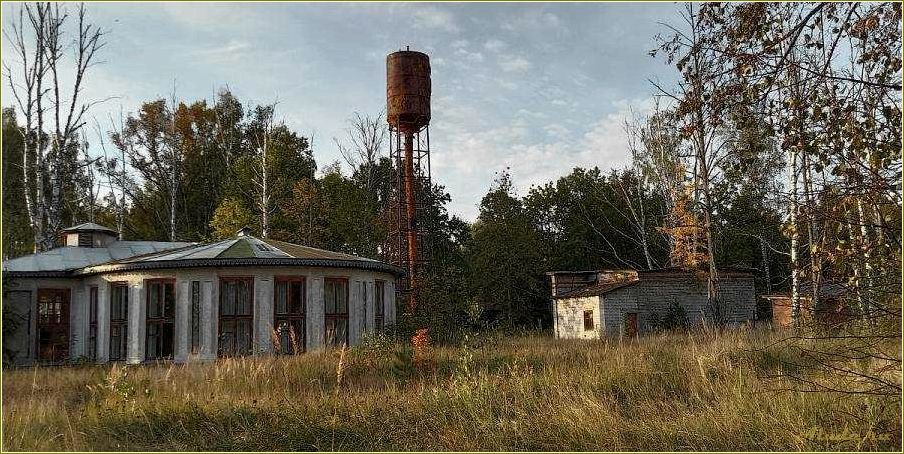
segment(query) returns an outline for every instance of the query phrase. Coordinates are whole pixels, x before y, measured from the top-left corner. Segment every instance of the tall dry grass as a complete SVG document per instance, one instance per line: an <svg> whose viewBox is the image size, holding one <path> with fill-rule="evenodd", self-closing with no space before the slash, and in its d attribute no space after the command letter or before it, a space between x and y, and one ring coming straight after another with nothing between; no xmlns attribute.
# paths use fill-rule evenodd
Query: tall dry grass
<svg viewBox="0 0 904 454"><path fill-rule="evenodd" d="M740 330L721 333L665 334L624 341L558 341L538 336L511 338L488 336L468 339L459 347L434 346L423 352L416 367L397 364L412 360L391 343L369 342L340 356L337 351L315 352L293 357L237 358L208 363L130 367L102 366L8 370L3 373L3 449L8 450L611 450L897 450L901 449L900 408L882 397L795 392L783 371L791 362L757 351L772 340L769 331Z"/></svg>

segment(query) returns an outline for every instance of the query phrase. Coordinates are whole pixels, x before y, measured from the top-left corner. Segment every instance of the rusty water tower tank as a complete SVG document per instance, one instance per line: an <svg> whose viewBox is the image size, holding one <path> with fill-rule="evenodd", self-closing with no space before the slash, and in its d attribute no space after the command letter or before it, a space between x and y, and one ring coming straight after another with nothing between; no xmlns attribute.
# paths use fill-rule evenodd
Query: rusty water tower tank
<svg viewBox="0 0 904 454"><path fill-rule="evenodd" d="M392 53L387 56L387 120L392 126L400 129L415 132L428 125L430 120L430 106L431 86L429 57L423 53L415 51L406 50Z"/></svg>

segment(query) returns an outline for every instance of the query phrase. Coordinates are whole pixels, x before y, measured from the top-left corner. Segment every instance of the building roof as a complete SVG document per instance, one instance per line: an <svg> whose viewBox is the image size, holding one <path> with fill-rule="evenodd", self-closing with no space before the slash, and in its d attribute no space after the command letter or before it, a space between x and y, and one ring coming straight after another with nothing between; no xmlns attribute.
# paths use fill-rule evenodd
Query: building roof
<svg viewBox="0 0 904 454"><path fill-rule="evenodd" d="M239 237L205 244L194 244L181 248L136 256L84 268L74 273L81 275L117 271L180 268L248 266L315 266L363 269L386 272L400 276L405 272L400 268L377 260L269 239L260 239L241 232Z"/></svg>
<svg viewBox="0 0 904 454"><path fill-rule="evenodd" d="M89 222L78 224L78 225L63 229L62 232L66 233L87 232L102 232L109 233L113 235L118 235L119 232L110 228L95 223Z"/></svg>
<svg viewBox="0 0 904 454"><path fill-rule="evenodd" d="M564 271L547 272L548 275L560 275L594 273L605 274L612 276L617 276L621 273L631 273L637 276L624 276L613 280L609 279L605 280L598 278L596 282L553 297L555 299L599 296L637 283L643 280L647 280L659 277L689 275L697 272L678 267L670 267L648 270L605 269L594 271L580 271L576 272ZM736 277L753 278L754 274L750 268L726 267L718 270L719 276L730 277Z"/></svg>
<svg viewBox="0 0 904 454"><path fill-rule="evenodd" d="M252 266L315 266L353 268L387 272L396 275L405 274L401 268L372 259L269 239L259 239L240 230L239 237L205 244L116 241L105 248L60 247L44 253L17 258L3 263L4 273L10 273L14 276L31 277L85 275L119 271L206 267ZM132 249L123 249L127 245L131 245Z"/></svg>
<svg viewBox="0 0 904 454"><path fill-rule="evenodd" d="M104 247L59 247L44 252L16 258L3 262L3 272L15 275L39 277L44 276L63 276L77 269L146 254L188 246L193 243L178 242L131 241L115 241Z"/></svg>
<svg viewBox="0 0 904 454"><path fill-rule="evenodd" d="M621 268L571 271L563 270L549 271L544 274L548 275L573 275L580 274L603 273L635 272L641 274L685 274L695 272L681 267L663 267L665 268L643 269L633 269ZM756 271L756 268L740 267L721 267L716 271L721 274L749 274L753 275Z"/></svg>

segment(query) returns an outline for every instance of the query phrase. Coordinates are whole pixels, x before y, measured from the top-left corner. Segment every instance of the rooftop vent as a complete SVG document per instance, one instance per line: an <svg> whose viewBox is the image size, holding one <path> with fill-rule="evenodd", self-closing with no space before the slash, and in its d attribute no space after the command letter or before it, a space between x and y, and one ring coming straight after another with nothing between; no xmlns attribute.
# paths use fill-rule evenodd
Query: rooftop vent
<svg viewBox="0 0 904 454"><path fill-rule="evenodd" d="M105 226L93 223L82 223L62 230L62 238L65 245L71 247L93 248L94 247L104 247L117 240L118 232Z"/></svg>

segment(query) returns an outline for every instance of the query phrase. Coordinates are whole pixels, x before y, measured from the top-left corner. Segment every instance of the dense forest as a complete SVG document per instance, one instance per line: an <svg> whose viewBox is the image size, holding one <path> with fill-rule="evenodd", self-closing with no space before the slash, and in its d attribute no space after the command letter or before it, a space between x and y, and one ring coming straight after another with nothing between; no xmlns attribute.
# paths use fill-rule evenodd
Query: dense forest
<svg viewBox="0 0 904 454"><path fill-rule="evenodd" d="M866 317L897 317L900 309L901 203L901 12L899 3L745 4L682 5L685 23L666 24L651 57L666 60L681 77L677 86L650 85L659 101L652 112L625 121L632 164L621 169L575 168L568 174L519 194L512 175L504 168L480 203L478 219L471 223L450 214L442 175L434 175L435 186L423 190L431 206L421 224L428 234L424 319L439 337L446 328L462 326L546 327L551 324L545 271L608 268L690 267L707 272L709 286L718 287L718 270L728 266L753 268L761 294L788 290L796 303L809 282L841 281L856 289L857 310ZM232 236L240 226L253 226L256 235L379 259L385 232L383 212L390 189L391 163L386 154L385 121L380 113L351 113L346 137L317 145L281 120L278 104L243 103L224 87L211 99L150 99L118 118L94 119L89 108L95 100L49 103L55 87L40 84L56 75L55 33L74 26L77 78L68 82L77 94L106 38L81 15L62 15L54 5L29 5L9 34L14 44L39 38L49 46L33 55L32 45L16 46L6 67L7 82L17 79L15 105L3 110L3 256L8 258L52 248L61 228L88 220L119 229L123 239L205 241ZM316 162L324 147L335 147L344 159L340 162Z"/></svg>

